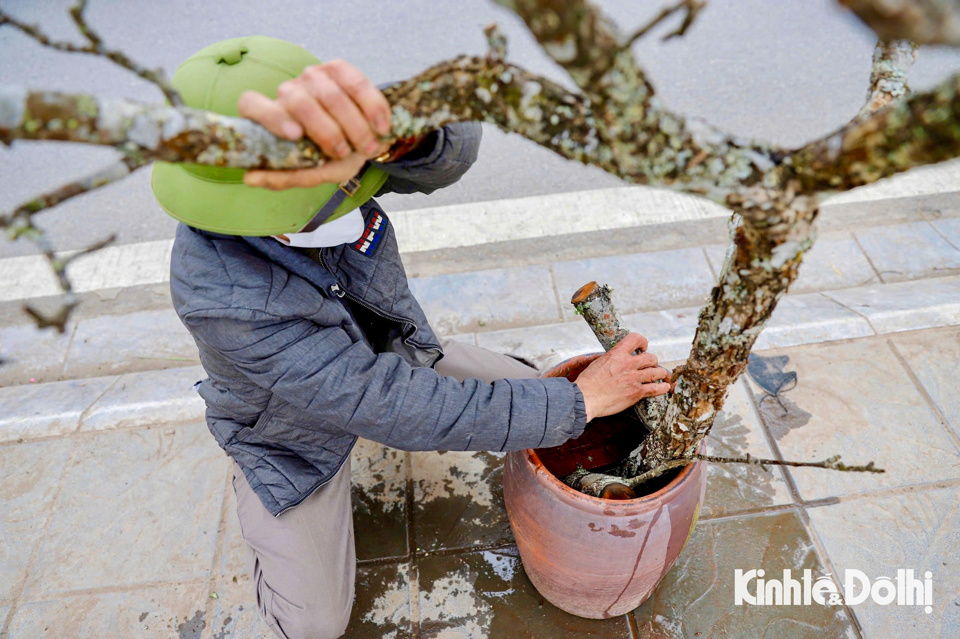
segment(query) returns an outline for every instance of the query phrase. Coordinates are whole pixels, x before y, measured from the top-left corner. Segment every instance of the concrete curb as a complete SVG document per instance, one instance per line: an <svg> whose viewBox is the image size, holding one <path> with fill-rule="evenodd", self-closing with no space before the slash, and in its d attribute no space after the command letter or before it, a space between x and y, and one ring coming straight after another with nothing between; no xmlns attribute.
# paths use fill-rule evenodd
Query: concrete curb
<svg viewBox="0 0 960 639"><path fill-rule="evenodd" d="M75 433L204 420L204 404L192 385L206 375L200 366L191 366L82 379L0 388L0 443L38 439ZM960 325L960 275L914 282L868 286L834 292L789 296L782 301L757 344L757 351L872 336L904 331ZM454 339L525 357L544 368L577 354L599 350L595 338L583 321L573 321L478 333L454 335ZM625 325L646 334L652 349L663 362L680 361L688 355L700 307L631 314L624 317Z"/></svg>
<svg viewBox="0 0 960 639"><path fill-rule="evenodd" d="M4 409L0 421L0 443L26 441L75 433L199 421L204 419L205 403L193 389L193 384L207 375L200 366L173 369L0 388L0 404Z"/></svg>
<svg viewBox="0 0 960 639"><path fill-rule="evenodd" d="M515 245L521 255L537 254L537 246L547 248L566 238L594 237L593 254L606 255L617 235L658 234L664 230L704 226L711 228L709 242L725 241L723 229L731 211L704 199L667 190L632 186L388 212L402 253L427 274L436 274L437 265L462 259L463 250L480 251L492 246ZM820 227L829 230L840 224L845 229L851 215L893 223L929 207L933 216L956 216L956 206L942 207L944 197L960 201L960 192L947 192L956 186L956 175L960 173L960 161L923 172L826 199L820 217ZM172 239L112 246L72 262L67 270L77 294L168 282ZM60 293L57 281L42 255L0 258L0 272L17 273L18 277L0 281L0 303L51 296ZM885 205L888 211L868 213L877 203Z"/></svg>

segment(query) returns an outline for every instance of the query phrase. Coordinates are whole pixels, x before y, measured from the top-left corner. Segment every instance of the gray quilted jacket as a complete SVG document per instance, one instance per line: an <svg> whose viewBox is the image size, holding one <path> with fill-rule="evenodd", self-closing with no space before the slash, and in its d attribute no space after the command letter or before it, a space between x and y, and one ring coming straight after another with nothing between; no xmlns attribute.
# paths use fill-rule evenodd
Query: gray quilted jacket
<svg viewBox="0 0 960 639"><path fill-rule="evenodd" d="M373 199L361 208L368 226L367 244L342 245L311 252L285 246L271 238L227 236L179 226L171 261L171 288L176 311L195 339L207 377L196 385L207 406L206 421L217 442L239 465L265 507L275 516L297 505L338 471L359 436L404 450L510 450L557 445L581 433L585 425L583 398L576 386L563 379L500 380L491 384L440 376L431 368L442 355L440 344L408 287L390 222ZM381 167L391 175L383 191L428 193L457 181L475 159L481 130L477 124L449 125L429 139L427 153Z"/></svg>

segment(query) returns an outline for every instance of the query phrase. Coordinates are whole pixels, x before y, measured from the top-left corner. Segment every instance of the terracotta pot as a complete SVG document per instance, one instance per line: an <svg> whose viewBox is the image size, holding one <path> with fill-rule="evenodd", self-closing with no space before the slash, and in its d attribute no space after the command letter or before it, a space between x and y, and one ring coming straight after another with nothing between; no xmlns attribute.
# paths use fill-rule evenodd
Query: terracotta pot
<svg viewBox="0 0 960 639"><path fill-rule="evenodd" d="M640 441L636 423L619 416L593 420L582 436L555 448L511 452L506 456L503 483L506 508L525 571L539 592L550 602L569 613L588 618L605 618L630 612L648 598L679 556L697 521L706 483L705 464L697 462L664 477L660 489L632 500L616 501L588 496L570 488L557 479L574 470L578 461L592 469L621 461ZM585 355L564 362L543 375L547 377L565 376L573 381L586 365Z"/></svg>

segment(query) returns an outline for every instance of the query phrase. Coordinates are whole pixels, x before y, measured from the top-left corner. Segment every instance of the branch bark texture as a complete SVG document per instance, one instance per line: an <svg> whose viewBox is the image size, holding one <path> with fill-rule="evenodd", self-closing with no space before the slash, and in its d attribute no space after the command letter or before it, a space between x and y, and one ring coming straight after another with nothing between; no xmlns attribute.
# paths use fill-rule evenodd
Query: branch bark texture
<svg viewBox="0 0 960 639"><path fill-rule="evenodd" d="M841 4L849 8L875 32L883 40L905 39L919 44L940 44L960 46L960 0L840 0Z"/></svg>
<svg viewBox="0 0 960 639"><path fill-rule="evenodd" d="M866 103L859 113L858 118L868 117L893 102L906 96L909 92L907 81L908 72L917 59L917 44L905 40L889 41L880 40L876 45L873 56L873 63Z"/></svg>
<svg viewBox="0 0 960 639"><path fill-rule="evenodd" d="M599 285L595 282L590 282L579 289L573 296L571 303L591 328L604 350L609 351L631 331L622 327L622 321L611 299L611 290L609 286ZM632 407L638 419L650 430L657 428L662 426L666 408L666 398L661 396L642 399Z"/></svg>
<svg viewBox="0 0 960 639"><path fill-rule="evenodd" d="M915 167L937 163L960 156L960 73L927 91L897 102L863 120L855 120L842 129L791 154L783 161L790 166L802 189L807 192L843 191L868 184Z"/></svg>

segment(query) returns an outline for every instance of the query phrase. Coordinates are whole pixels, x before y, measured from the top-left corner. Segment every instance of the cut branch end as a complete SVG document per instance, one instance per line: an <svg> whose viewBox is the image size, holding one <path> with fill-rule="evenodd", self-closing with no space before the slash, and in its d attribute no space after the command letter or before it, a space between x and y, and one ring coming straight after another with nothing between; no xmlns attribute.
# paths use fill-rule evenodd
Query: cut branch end
<svg viewBox="0 0 960 639"><path fill-rule="evenodd" d="M576 305L586 302L600 287L596 281L592 281L579 288L574 294L571 300L571 304Z"/></svg>

